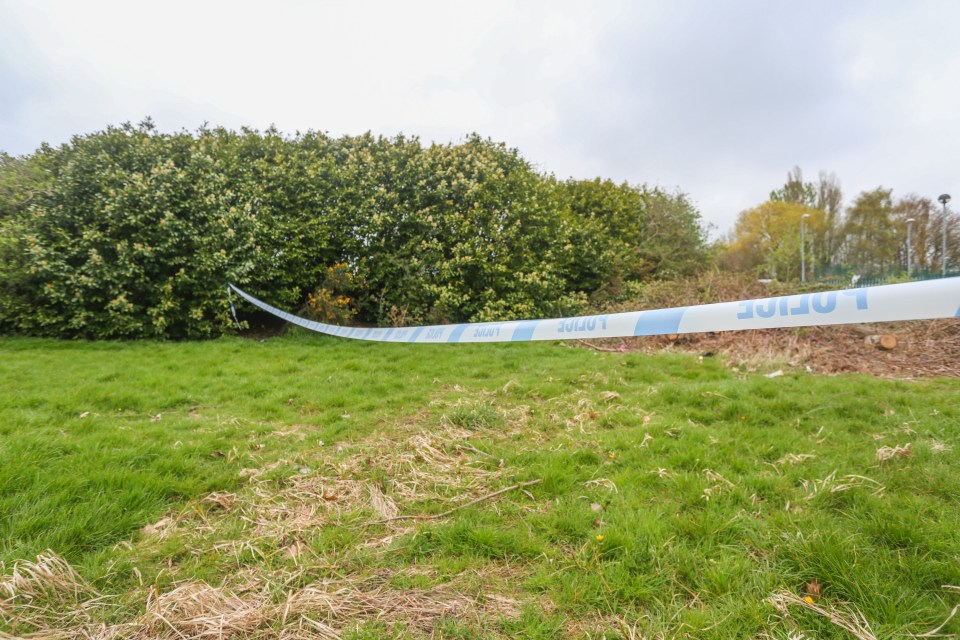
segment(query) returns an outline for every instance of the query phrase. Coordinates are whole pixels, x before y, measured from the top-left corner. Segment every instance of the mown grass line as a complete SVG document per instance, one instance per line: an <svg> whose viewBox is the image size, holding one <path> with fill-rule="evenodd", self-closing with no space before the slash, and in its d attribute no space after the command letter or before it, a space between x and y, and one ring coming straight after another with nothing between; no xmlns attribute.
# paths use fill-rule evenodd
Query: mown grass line
<svg viewBox="0 0 960 640"><path fill-rule="evenodd" d="M802 596L813 579L823 586L817 605L856 608L879 637L930 630L946 617L958 596L943 585L960 585L960 469L952 452L960 442L960 383L952 380L882 381L862 376L819 377L798 373L772 379L733 370L717 358L601 353L556 345L434 346L374 345L295 335L262 343L237 339L188 344L101 344L14 340L0 341L0 456L3 557L8 564L49 547L69 559L104 592L136 594L140 582L162 589L190 579L237 589L240 581L287 582L273 597L329 579L357 585L360 594L372 579L400 592L449 588L483 598L496 590L519 601L519 611L480 621L435 620L453 637L551 636L593 633L707 637L783 636L848 637L827 618L795 606L787 617L767 600L780 591ZM442 513L472 497L535 478L543 482L428 522L382 523L365 491L374 487L404 515ZM356 619L351 627L360 638L418 633L417 628ZM293 514L318 502L323 509L303 522L258 520L267 509L282 506ZM136 531L166 514L179 514L175 531L155 539ZM133 595L107 619L119 620L142 614L142 599ZM229 492L238 507L198 500L210 491ZM880 460L876 450L910 443L909 454ZM259 469L255 483L243 469Z"/></svg>

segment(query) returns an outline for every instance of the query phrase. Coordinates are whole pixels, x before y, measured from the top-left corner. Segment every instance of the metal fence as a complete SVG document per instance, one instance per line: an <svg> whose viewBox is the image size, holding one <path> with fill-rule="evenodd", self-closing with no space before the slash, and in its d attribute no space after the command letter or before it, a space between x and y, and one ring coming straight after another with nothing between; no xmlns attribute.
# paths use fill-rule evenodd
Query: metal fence
<svg viewBox="0 0 960 640"><path fill-rule="evenodd" d="M960 277L960 271L955 270L949 271L944 275L939 271L915 269L909 276L904 270L894 271L884 275L872 274L863 276L853 270L849 270L845 273L828 273L821 277L817 277L811 284L817 287L827 287L836 289L866 287L898 283L938 279L945 277Z"/></svg>

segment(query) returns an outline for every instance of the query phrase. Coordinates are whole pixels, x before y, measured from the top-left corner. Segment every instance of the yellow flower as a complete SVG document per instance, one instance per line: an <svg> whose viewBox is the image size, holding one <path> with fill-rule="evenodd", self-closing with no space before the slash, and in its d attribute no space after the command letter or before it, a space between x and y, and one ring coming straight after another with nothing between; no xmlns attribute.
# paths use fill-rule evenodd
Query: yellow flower
<svg viewBox="0 0 960 640"><path fill-rule="evenodd" d="M812 605L814 604L814 601L812 597L808 595L804 597L804 601Z"/></svg>
<svg viewBox="0 0 960 640"><path fill-rule="evenodd" d="M598 543L602 543L604 539L604 537L601 533L596 536L596 540Z"/></svg>

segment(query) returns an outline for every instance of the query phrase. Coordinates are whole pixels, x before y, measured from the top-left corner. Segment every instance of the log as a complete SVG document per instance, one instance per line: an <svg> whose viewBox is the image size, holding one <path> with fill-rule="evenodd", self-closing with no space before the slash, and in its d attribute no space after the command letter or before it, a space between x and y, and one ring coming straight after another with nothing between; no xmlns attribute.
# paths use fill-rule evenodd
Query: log
<svg viewBox="0 0 960 640"><path fill-rule="evenodd" d="M890 334L884 334L880 336L879 343L879 347L884 350L892 350L896 348L898 343L897 339L894 335Z"/></svg>
<svg viewBox="0 0 960 640"><path fill-rule="evenodd" d="M896 336L892 334L877 334L866 336L864 340L865 344L876 347L880 349L889 351L894 349L897 347L898 343Z"/></svg>

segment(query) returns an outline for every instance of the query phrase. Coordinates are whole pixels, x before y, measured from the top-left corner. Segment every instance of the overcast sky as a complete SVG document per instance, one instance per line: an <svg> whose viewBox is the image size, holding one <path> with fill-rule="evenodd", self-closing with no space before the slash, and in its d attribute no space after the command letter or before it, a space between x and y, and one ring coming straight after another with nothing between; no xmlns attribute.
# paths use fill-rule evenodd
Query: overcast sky
<svg viewBox="0 0 960 640"><path fill-rule="evenodd" d="M43 142L63 143L73 135L151 116L161 130L195 129L203 124L264 128L273 124L286 133L315 129L338 135L366 132L419 135L423 141L456 142L472 131L518 148L539 169L561 177L594 178L654 184L685 191L720 233L731 227L739 211L762 202L796 164L813 180L821 169L837 173L848 203L858 192L881 186L934 198L945 191L960 196L960 1L638 1L317 2L276 0L269 2L49 2L0 0L0 149L17 155L31 152Z"/></svg>

